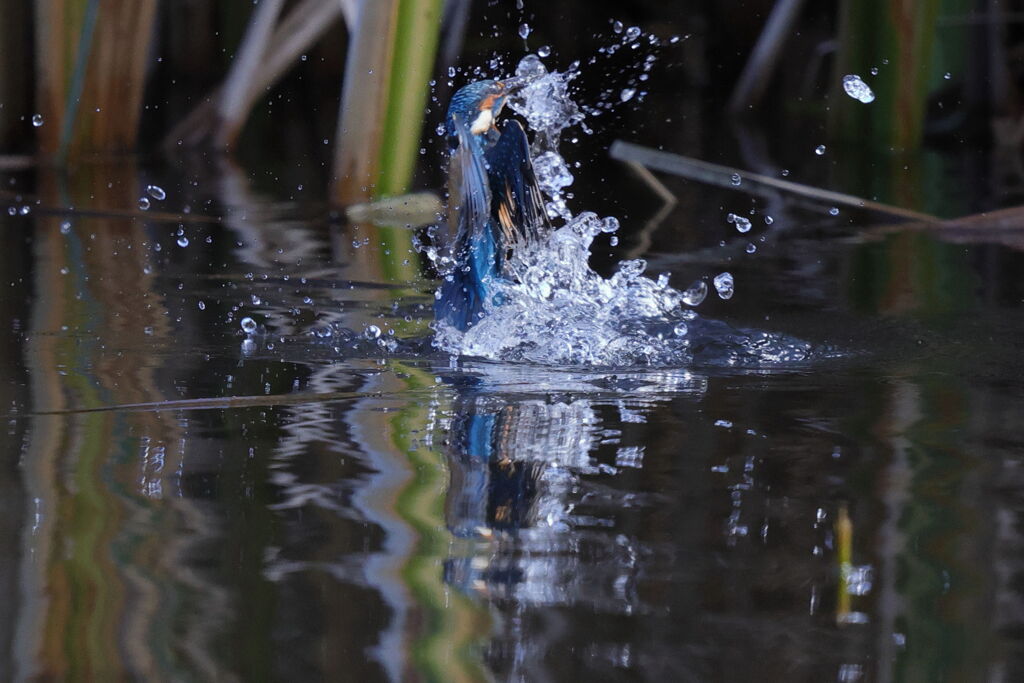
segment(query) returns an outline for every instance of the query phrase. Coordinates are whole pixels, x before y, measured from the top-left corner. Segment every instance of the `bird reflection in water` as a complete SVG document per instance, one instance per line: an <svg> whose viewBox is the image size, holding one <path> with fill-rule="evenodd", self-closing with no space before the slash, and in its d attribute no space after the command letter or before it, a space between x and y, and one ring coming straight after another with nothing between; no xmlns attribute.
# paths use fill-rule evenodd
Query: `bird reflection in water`
<svg viewBox="0 0 1024 683"><path fill-rule="evenodd" d="M605 425L600 413L618 411L615 423L642 422L650 405L677 392L699 392L704 382L684 373L654 374L626 399L604 391L602 375L584 376L484 364L468 366L472 370L446 379L455 391L447 424L438 425L447 432L446 453L451 478L445 501L445 522L457 541L445 563L445 582L466 592L536 604L584 601L616 611L630 608L627 595L609 595L603 587L627 584L635 553L610 551L618 560L584 570L590 578L603 577L589 588L579 585L581 556L565 550L596 526L602 538L615 543L615 535L604 533L613 520L588 517L577 510L592 488L584 478L642 467L642 449L620 444L621 432ZM601 446L616 449L615 465L599 462L595 456ZM532 394L507 394L509 384L534 387ZM539 387L551 388L545 395Z"/></svg>

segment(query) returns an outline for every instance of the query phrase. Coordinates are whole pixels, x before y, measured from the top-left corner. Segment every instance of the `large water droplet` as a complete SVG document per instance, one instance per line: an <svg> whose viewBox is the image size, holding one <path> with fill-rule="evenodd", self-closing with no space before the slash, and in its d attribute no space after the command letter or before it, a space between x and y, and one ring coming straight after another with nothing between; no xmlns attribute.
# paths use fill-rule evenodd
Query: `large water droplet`
<svg viewBox="0 0 1024 683"><path fill-rule="evenodd" d="M696 306L703 302L707 295L708 291L708 284L703 280L698 280L693 283L682 294L682 299L684 303L690 306Z"/></svg>
<svg viewBox="0 0 1024 683"><path fill-rule="evenodd" d="M741 233L746 233L750 231L752 226L751 221L745 217L739 216L735 216L734 221L736 229Z"/></svg>
<svg viewBox="0 0 1024 683"><path fill-rule="evenodd" d="M241 329L247 334L252 334L256 332L257 328L257 323L250 317L244 317L240 322Z"/></svg>
<svg viewBox="0 0 1024 683"><path fill-rule="evenodd" d="M729 299L733 296L734 290L734 279L730 272L723 272L715 277L713 281L716 290L721 299Z"/></svg>
<svg viewBox="0 0 1024 683"><path fill-rule="evenodd" d="M183 248L189 246L189 239L185 236L180 236L177 240L178 246Z"/></svg>
<svg viewBox="0 0 1024 683"><path fill-rule="evenodd" d="M374 340L379 338L381 334L381 329L377 326L371 324L366 327L364 331L364 335L367 339Z"/></svg>
<svg viewBox="0 0 1024 683"><path fill-rule="evenodd" d="M634 26L626 29L626 41L633 41L640 37L641 33L641 28Z"/></svg>
<svg viewBox="0 0 1024 683"><path fill-rule="evenodd" d="M826 150L826 146L822 144L823 145L818 145L814 150L816 155L821 156L825 154Z"/></svg>
<svg viewBox="0 0 1024 683"><path fill-rule="evenodd" d="M44 123L44 119L42 115L37 113L32 116L32 125L35 127L41 127Z"/></svg>
<svg viewBox="0 0 1024 683"><path fill-rule="evenodd" d="M632 88L624 88L620 93L620 99L622 102L626 102L633 98L636 92L636 90Z"/></svg>
<svg viewBox="0 0 1024 683"><path fill-rule="evenodd" d="M863 103L869 103L875 101L875 95L869 86L863 81L859 75L853 74L843 76L842 82L843 88L847 95Z"/></svg>
<svg viewBox="0 0 1024 683"><path fill-rule="evenodd" d="M542 58L545 58L551 55L551 46L545 45L540 47L537 51L537 55Z"/></svg>
<svg viewBox="0 0 1024 683"><path fill-rule="evenodd" d="M534 54L527 54L518 64L516 70L516 76L523 77L539 77L547 74L547 69L538 56Z"/></svg>
<svg viewBox="0 0 1024 683"><path fill-rule="evenodd" d="M528 24L524 23L519 26L518 32L519 36L523 39L527 39L531 31L531 27Z"/></svg>
<svg viewBox="0 0 1024 683"><path fill-rule="evenodd" d="M166 198L166 194L164 190L159 186L155 185L148 185L146 189L147 193L153 198L157 200L163 200Z"/></svg>
<svg viewBox="0 0 1024 683"><path fill-rule="evenodd" d="M150 205L150 200L146 197L140 197L138 201L138 205L139 209L144 211L149 209L151 204Z"/></svg>

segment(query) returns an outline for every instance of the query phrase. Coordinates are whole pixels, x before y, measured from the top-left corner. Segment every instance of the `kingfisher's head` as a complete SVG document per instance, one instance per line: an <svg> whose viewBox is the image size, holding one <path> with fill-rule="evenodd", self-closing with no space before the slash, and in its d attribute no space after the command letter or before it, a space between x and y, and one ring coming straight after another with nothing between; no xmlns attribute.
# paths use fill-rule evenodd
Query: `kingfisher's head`
<svg viewBox="0 0 1024 683"><path fill-rule="evenodd" d="M469 132L475 136L485 135L494 129L496 121L509 96L533 79L514 77L502 80L484 80L471 83L458 90L451 99L446 118L446 128L449 138L454 144L457 138L456 129L456 122L469 128Z"/></svg>

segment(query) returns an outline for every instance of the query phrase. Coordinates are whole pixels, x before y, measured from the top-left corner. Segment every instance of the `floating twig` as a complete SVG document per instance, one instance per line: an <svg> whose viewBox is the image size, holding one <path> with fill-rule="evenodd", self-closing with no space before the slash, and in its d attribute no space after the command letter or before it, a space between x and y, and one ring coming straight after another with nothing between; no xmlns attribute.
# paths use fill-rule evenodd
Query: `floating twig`
<svg viewBox="0 0 1024 683"><path fill-rule="evenodd" d="M869 239L882 237L889 234L913 231L927 232L944 241L963 244L974 244L981 243L998 244L1018 250L1024 250L1024 205L980 213L942 221L903 223L871 226L863 231L862 235Z"/></svg>
<svg viewBox="0 0 1024 683"><path fill-rule="evenodd" d="M844 206L872 211L892 216L900 219L927 222L937 222L937 218L931 215L885 204L852 195L826 190L790 181L782 180L722 165L715 164L618 140L611 145L610 156L621 161L639 163L646 167L693 180L736 190L732 177L737 176L742 178L745 190L755 192L771 189L807 198L826 206Z"/></svg>

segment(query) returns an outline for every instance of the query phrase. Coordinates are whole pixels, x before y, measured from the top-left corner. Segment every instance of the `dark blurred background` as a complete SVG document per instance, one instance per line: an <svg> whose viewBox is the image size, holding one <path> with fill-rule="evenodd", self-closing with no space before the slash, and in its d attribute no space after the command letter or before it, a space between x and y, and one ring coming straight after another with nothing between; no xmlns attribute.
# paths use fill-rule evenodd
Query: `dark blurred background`
<svg viewBox="0 0 1024 683"><path fill-rule="evenodd" d="M226 149L251 168L282 160L304 169L310 186L338 198L337 177L344 140L339 139L339 111L371 97L359 83L344 103L345 65L375 46L384 56L425 39L428 45L412 59L426 62L434 85L409 112L426 111L422 121L403 114L400 125L422 130L423 159L407 185L440 188L439 140L431 133L440 121L450 88L476 77L474 67L492 75L510 71L527 51L550 45L549 67L563 69L579 59L578 99L604 114L589 121L595 143L580 161L601 157L610 140L622 138L698 158L749 168L752 162L794 171L815 160L810 152L817 144L843 145L843 160L801 180L949 216L1015 203L1024 188L1020 83L1022 41L1020 3L991 0L857 0L822 2L747 0L676 2L519 2L515 0L428 0L380 3L299 1L274 2L278 43L259 31L257 12L269 2L186 0L171 2L5 0L0 37L0 146L6 166L28 163L20 154L58 162L134 151L149 159L169 152L172 159L219 154ZM357 44L363 5L434 13L410 34L374 34L369 47ZM264 50L238 79L250 83L247 103L228 127L211 109L231 76L247 34ZM949 202L939 176L920 177L937 152L955 168L953 178L964 200ZM859 73L878 95L871 105L861 105L841 94L841 76ZM622 37L612 29L615 21L644 30L638 50L605 51ZM599 107L628 86L647 94L603 112ZM637 82L641 60L650 53L656 57L649 81ZM335 10L316 10L316 5L347 8L349 23ZM584 174L604 175L600 164L588 166ZM515 29L524 23L531 29L525 41ZM746 68L751 89L739 86ZM250 86L261 78L273 80L264 87ZM755 55L759 39L770 49ZM737 126L757 134L736 136Z"/></svg>

